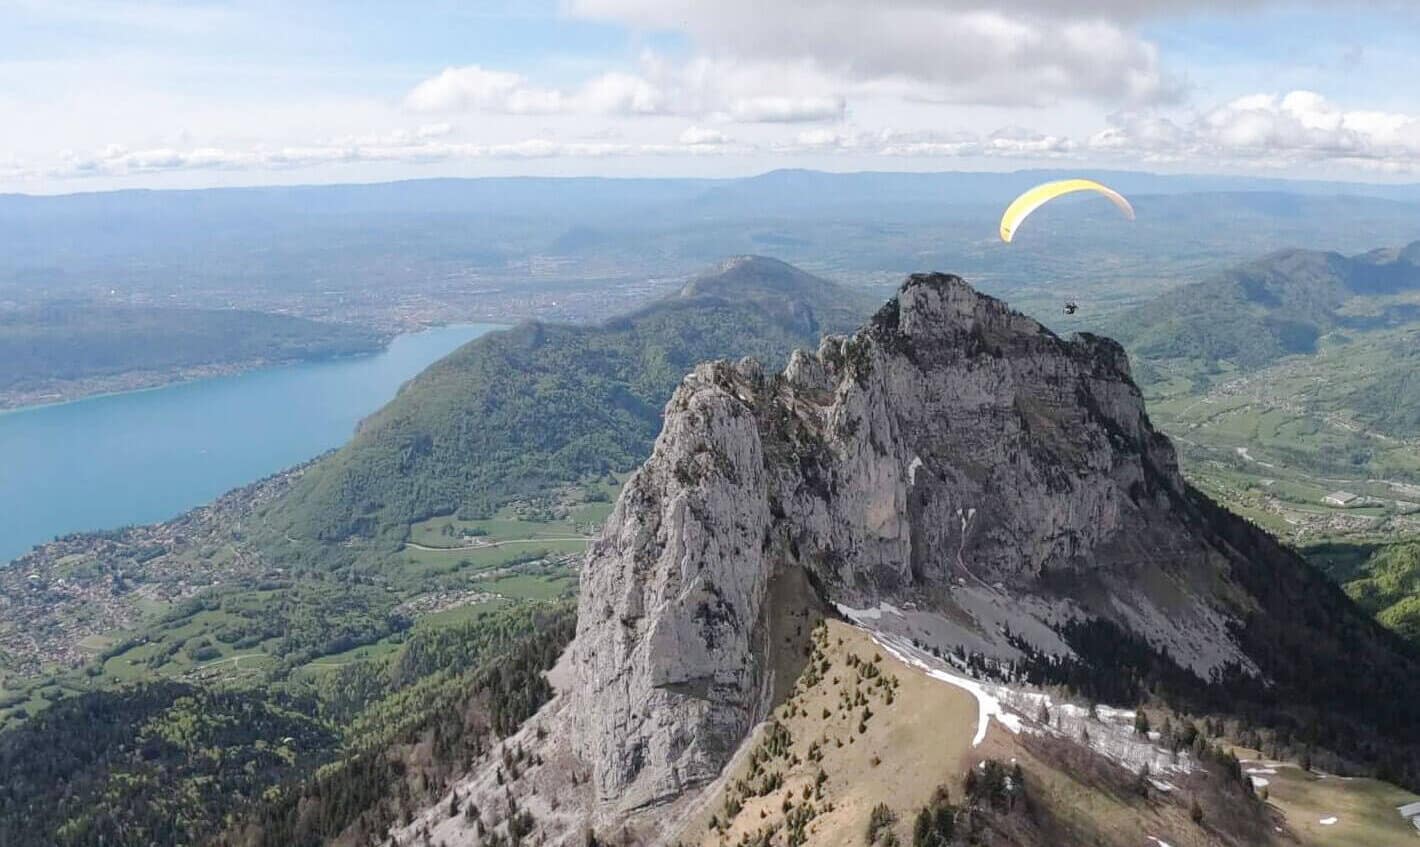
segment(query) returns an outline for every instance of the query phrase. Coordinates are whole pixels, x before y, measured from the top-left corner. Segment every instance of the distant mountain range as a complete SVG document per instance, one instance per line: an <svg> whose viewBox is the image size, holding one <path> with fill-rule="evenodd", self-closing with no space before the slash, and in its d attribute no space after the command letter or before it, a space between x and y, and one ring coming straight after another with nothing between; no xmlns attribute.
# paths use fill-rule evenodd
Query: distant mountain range
<svg viewBox="0 0 1420 847"><path fill-rule="evenodd" d="M1368 465L1368 456L1389 450L1386 440L1420 438L1420 244L1377 250L1349 257L1333 252L1297 249L1281 251L1193 284L1178 287L1110 321L1108 331L1126 344L1139 367L1142 382L1162 386L1169 380L1188 379L1195 394L1230 384L1272 386L1287 395L1273 401L1317 420L1309 426L1313 436L1324 422L1345 421L1339 434L1354 442L1355 466ZM1419 479L1420 463L1401 460L1370 469L1377 475ZM1341 470L1330 465L1323 469L1335 475Z"/></svg>
<svg viewBox="0 0 1420 847"><path fill-rule="evenodd" d="M951 205L1003 202L1042 181L1072 177L1096 178L1127 194L1175 194L1237 192L1362 197L1420 203L1420 183L1368 183L1213 175L1161 174L1136 171L1031 169L1006 172L979 171L911 172L872 171L840 173L800 169L780 169L749 177L720 179L686 178L513 177L419 179L385 183L166 190L137 189L47 196L0 193L0 220L7 224L69 222L123 212L201 225L205 216L239 213L258 217L291 213L356 215L369 214L497 212L506 214L607 212L619 208L635 211L692 200L705 209L744 209L746 203L781 209L814 210L828 205L876 203Z"/></svg>
<svg viewBox="0 0 1420 847"><path fill-rule="evenodd" d="M1122 276L1135 283L1124 299L1152 293L1136 285L1192 278L1291 243L1348 251L1415 238L1420 187L1090 171L1134 199L1139 219L1131 225L1085 201L1067 201L1033 216L1027 234L1008 248L994 240L996 220L1009 199L1036 182L1079 173L1043 170L1006 173L831 173L791 170L738 179L442 179L380 184L165 191L127 191L54 197L0 196L0 302L119 289L179 297L188 305L226 304L237 291L246 305L312 315L339 308L353 317L391 321L400 316L400 294L417 293L432 315L486 319L490 304L529 315L552 305L526 299L573 279L613 286L639 283L647 276L687 274L721 256L765 252L823 274L878 284L883 296L894 278L925 267L952 267L1000 295L1017 288L1051 287L1076 296L1106 290ZM489 288L523 293L521 298L490 299Z"/></svg>
<svg viewBox="0 0 1420 847"><path fill-rule="evenodd" d="M1297 249L1281 251L1198 283L1185 285L1125 314L1117 323L1117 336L1143 359L1193 359L1213 368L1224 360L1246 370L1266 365L1285 355L1316 353L1318 339L1327 332L1363 332L1420 323L1420 299L1389 302L1384 298L1420 292L1420 245L1420 241L1402 249L1378 250L1351 257L1332 252ZM1362 300L1374 303L1370 308L1356 308Z"/></svg>

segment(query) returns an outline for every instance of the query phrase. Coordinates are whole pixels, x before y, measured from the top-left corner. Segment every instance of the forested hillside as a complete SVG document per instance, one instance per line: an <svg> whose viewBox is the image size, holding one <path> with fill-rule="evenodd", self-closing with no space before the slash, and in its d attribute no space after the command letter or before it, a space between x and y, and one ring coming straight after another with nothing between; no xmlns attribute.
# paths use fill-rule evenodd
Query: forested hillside
<svg viewBox="0 0 1420 847"><path fill-rule="evenodd" d="M339 736L335 729L303 715L311 706L242 692L218 693L176 683L160 683L112 692L98 692L62 702L23 727L0 735L0 763L6 775L0 794L0 844L188 844L228 814L260 796L270 785L309 771L329 754Z"/></svg>
<svg viewBox="0 0 1420 847"><path fill-rule="evenodd" d="M174 682L145 683L66 699L26 724L0 734L0 844L127 845L144 846L204 843L232 825L239 844L316 844L341 832L365 813L395 815L399 807L375 802L393 796L415 805L453 763L516 727L550 695L542 674L572 634L570 607L562 603L529 605L481 614L455 627L417 629L393 652L276 684L222 690ZM442 740L430 751L437 768L413 760L409 751L431 730Z"/></svg>
<svg viewBox="0 0 1420 847"><path fill-rule="evenodd" d="M1341 583L1347 594L1362 608L1375 615L1381 623L1414 643L1420 643L1420 539L1393 544L1323 544L1306 551L1334 580Z"/></svg>
<svg viewBox="0 0 1420 847"><path fill-rule="evenodd" d="M14 783L8 807L38 810L12 835L79 844L95 832L109 832L109 843L193 843L226 828L231 843L315 844L346 829L379 831L406 805L416 806L466 759L521 722L548 694L540 675L571 634L567 607L538 601L564 594L570 582L565 559L603 517L620 482L601 475L635 466L650 448L668 393L703 358L753 356L777 367L793 347L816 346L821 334L854 325L870 310L866 299L775 260L734 259L646 309L592 328L528 324L481 339L428 370L362 426L352 444L297 474L293 495L253 500L251 510L188 549L156 552L186 562L192 576L223 564L235 548L252 573L230 576L140 625L104 650L87 674L77 669L49 686L43 678L11 697L28 698L11 715L18 727L0 738L14 772L37 775ZM176 678L234 689L230 707L307 717L310 742L285 750L281 738L208 737L205 723L191 742L214 753L178 767L179 748L155 747L151 767L121 741L170 724L187 725L179 702L212 690L152 681ZM115 727L110 741L55 740L91 712L105 714ZM105 828L107 819L144 820L128 842ZM44 785L74 785L77 805L67 805ZM50 763L39 754L51 743L75 752ZM240 758L266 756L269 744L277 750L268 768ZM185 797L184 814L172 816L169 796ZM65 696L87 685L100 690L72 701ZM141 566L124 577L146 583ZM53 718L22 723L25 712ZM63 708L46 711L39 695Z"/></svg>
<svg viewBox="0 0 1420 847"><path fill-rule="evenodd" d="M268 515L280 531L273 543L283 552L296 540L307 556L328 557L345 549L329 545L355 535L376 540L378 549L389 550L403 541L410 523L439 514L484 518L509 499L590 475L629 469L646 455L660 426L660 411L675 385L696 362L714 358L752 356L775 368L795 346L815 347L822 334L849 328L870 310L867 298L772 259L742 257L691 281L679 294L597 327L577 327L528 323L472 341L410 382L391 403L364 422L350 443L314 467Z"/></svg>
<svg viewBox="0 0 1420 847"><path fill-rule="evenodd" d="M276 362L375 352L384 340L373 331L350 325L325 323L289 316L242 310L187 309L59 303L0 314L0 391L35 390L61 382L139 372L165 372L205 366L260 362Z"/></svg>
<svg viewBox="0 0 1420 847"><path fill-rule="evenodd" d="M1282 251L1201 282L1176 289L1122 316L1113 330L1127 342L1149 402L1150 414L1175 440L1192 481L1233 510L1302 549L1382 624L1414 643L1420 642L1420 593L1414 539L1420 536L1420 263L1419 243L1350 256L1304 249Z"/></svg>
<svg viewBox="0 0 1420 847"><path fill-rule="evenodd" d="M1332 330L1365 331L1420 320L1420 305L1409 303L1383 303L1371 308L1347 308L1357 298L1382 298L1420 290L1420 267L1411 262L1420 252L1420 243L1400 251L1378 251L1354 257L1301 249L1282 251L1207 280L1176 289L1120 318L1114 334L1144 360L1191 359L1213 368L1224 360L1242 369L1261 367L1289 354L1315 352L1319 337Z"/></svg>

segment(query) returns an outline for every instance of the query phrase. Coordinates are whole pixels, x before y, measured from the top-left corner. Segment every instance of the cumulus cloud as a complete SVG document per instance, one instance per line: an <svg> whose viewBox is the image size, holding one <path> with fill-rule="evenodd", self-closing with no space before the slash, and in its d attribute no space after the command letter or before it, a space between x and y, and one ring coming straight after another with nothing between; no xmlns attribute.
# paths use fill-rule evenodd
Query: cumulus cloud
<svg viewBox="0 0 1420 847"><path fill-rule="evenodd" d="M842 96L798 97L772 96L736 98L729 103L728 114L733 120L744 122L776 122L783 123L837 120L842 117L845 109L845 100Z"/></svg>
<svg viewBox="0 0 1420 847"><path fill-rule="evenodd" d="M415 112L436 113L475 111L522 115L565 113L622 116L687 116L748 123L777 123L841 120L846 106L844 96L831 92L833 84L821 75L806 74L800 69L763 65L739 66L702 57L679 64L647 51L640 59L639 73L609 72L594 76L574 88L564 90L536 86L522 75L475 66L448 68L415 86L405 98L405 105Z"/></svg>
<svg viewBox="0 0 1420 847"><path fill-rule="evenodd" d="M665 94L657 85L639 76L632 74L614 72L600 75L586 83L577 99L580 106L587 111L606 114L643 115L665 114L669 109Z"/></svg>
<svg viewBox="0 0 1420 847"><path fill-rule="evenodd" d="M689 126L679 135L678 140L680 144L693 146L716 145L722 145L730 143L731 139L724 133L714 129L704 128L697 126Z"/></svg>
<svg viewBox="0 0 1420 847"><path fill-rule="evenodd" d="M446 122L440 122L438 123L428 124L418 127L415 133L416 137L423 139L428 139L444 137L450 135L453 131L452 125Z"/></svg>
<svg viewBox="0 0 1420 847"><path fill-rule="evenodd" d="M445 68L441 73L418 84L406 97L406 103L411 109L421 112L441 112L472 109L518 114L549 114L561 111L564 104L562 94L556 90L534 86L523 76L509 72L486 69L477 65Z"/></svg>
<svg viewBox="0 0 1420 847"><path fill-rule="evenodd" d="M421 138L416 130L344 139L306 145L238 149L213 147L131 149L114 144L88 155L65 153L60 164L44 171L16 168L13 173L54 177L123 176L190 170L216 170L237 171L298 169L323 165L389 162L415 164L470 160L505 160L559 158L599 158L719 154L734 151L732 141L722 133L690 127L674 143L624 143L605 141L565 141L548 138L531 138L516 142L488 144L454 142Z"/></svg>
<svg viewBox="0 0 1420 847"><path fill-rule="evenodd" d="M758 0L723 0L714 4L688 0L570 0L572 14L644 28L685 32L706 55L764 62L807 62L850 83L891 83L913 92L918 98L947 102L1006 104L1040 104L1073 97L1139 104L1173 99L1179 86L1160 68L1157 49L1130 26L1132 18L1178 6L1157 0L1140 5L1119 0L1095 0L1081 3L1032 0L1003 7L978 0L780 0L769 5Z"/></svg>
<svg viewBox="0 0 1420 847"><path fill-rule="evenodd" d="M1065 157L1076 151L1077 145L1068 138L1038 133L1018 128L1004 128L985 134L963 131L948 132L879 130L840 130L819 128L798 132L792 139L772 145L775 151L781 153L849 153L902 158L960 158L969 157L990 158L1045 159Z"/></svg>
<svg viewBox="0 0 1420 847"><path fill-rule="evenodd" d="M661 140L647 139L646 134L609 132L570 138L540 136L502 143L465 143L451 123L439 122L386 132L336 137L308 144L244 147L197 146L107 147L87 155L66 154L58 163L44 166L0 155L0 178L20 179L129 175L199 170L285 170L351 163L435 163L480 160L749 155L766 164L799 156L943 160L1156 164L1211 168L1221 164L1257 170L1341 165L1385 174L1420 171L1420 115L1343 107L1310 90L1283 94L1252 94L1195 112L1124 111L1109 116L1103 129L1074 136L1012 124L985 133L964 127L944 130L877 128L843 120L797 128L764 122L730 136L724 123L698 121L662 131ZM617 85L603 101L623 110L650 103L632 85Z"/></svg>
<svg viewBox="0 0 1420 847"><path fill-rule="evenodd" d="M1258 94L1243 96L1181 122L1155 115L1127 113L1111 117L1111 125L1088 139L1090 150L1121 154L1153 161L1222 160L1265 166L1282 166L1313 162L1336 162L1374 170L1411 170L1420 164L1420 116L1393 112L1344 109L1316 92L1301 90L1282 95Z"/></svg>
<svg viewBox="0 0 1420 847"><path fill-rule="evenodd" d="M516 114L676 115L704 120L749 123L842 122L851 100L876 98L921 103L1041 106L1079 99L1107 102L1111 108L1136 108L1177 101L1183 88L1161 67L1157 48L1135 30L1137 19L1179 7L1164 0L1029 0L1006 7L977 0L754 0L567 0L571 15L688 35L693 47L686 59L671 59L647 51L633 72L611 71L562 89L539 85L519 74L476 66L447 68L410 90L405 103L414 111L447 113L468 110ZM1222 0L1193 0L1194 8Z"/></svg>
<svg viewBox="0 0 1420 847"><path fill-rule="evenodd" d="M1260 170L1313 165L1339 165L1380 172L1399 173L1420 171L1420 115L1370 110L1345 109L1313 91L1295 91L1285 94L1251 94L1181 118L1145 111L1122 112L1109 116L1106 128L1078 137L1014 126L985 133L877 130L843 127L805 130L769 146L776 153L836 153L919 158L992 158L1094 162L1116 161L1131 164L1180 164L1207 168L1221 163Z"/></svg>
<svg viewBox="0 0 1420 847"><path fill-rule="evenodd" d="M654 83L634 74L611 72L592 77L577 89L568 91L536 85L520 74L472 65L446 68L437 75L420 82L405 97L405 105L415 112L442 113L465 111L482 111L515 115L545 115L574 112L597 114L654 115L672 111L663 91Z"/></svg>
<svg viewBox="0 0 1420 847"><path fill-rule="evenodd" d="M788 62L731 59L723 57L697 56L679 63L652 52L645 52L640 59L641 72L670 94L682 112L710 117L717 120L750 123L795 123L839 121L844 117L846 106L843 81L804 61Z"/></svg>

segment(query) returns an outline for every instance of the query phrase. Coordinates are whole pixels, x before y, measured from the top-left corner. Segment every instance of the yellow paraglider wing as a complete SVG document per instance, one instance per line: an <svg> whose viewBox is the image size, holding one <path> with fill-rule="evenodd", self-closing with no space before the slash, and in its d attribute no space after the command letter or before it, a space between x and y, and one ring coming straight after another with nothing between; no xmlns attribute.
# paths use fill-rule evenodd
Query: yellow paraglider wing
<svg viewBox="0 0 1420 847"><path fill-rule="evenodd" d="M1000 223L1000 237L1005 242L1011 242L1016 231L1022 221L1042 205L1060 196L1081 191L1091 191L1099 193L1110 199L1131 221L1135 218L1134 210L1126 198L1106 186L1089 179L1068 179L1043 184L1027 190L1012 202L1005 212Z"/></svg>

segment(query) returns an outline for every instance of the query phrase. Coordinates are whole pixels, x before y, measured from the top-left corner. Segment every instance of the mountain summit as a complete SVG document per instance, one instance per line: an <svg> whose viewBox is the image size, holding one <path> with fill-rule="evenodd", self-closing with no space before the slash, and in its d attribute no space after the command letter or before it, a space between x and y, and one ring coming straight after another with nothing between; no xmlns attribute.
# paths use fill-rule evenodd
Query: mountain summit
<svg viewBox="0 0 1420 847"><path fill-rule="evenodd" d="M666 423L652 458L630 481L585 567L575 656L584 755L593 763L601 798L633 807L668 797L716 775L747 730L766 714L773 661L763 653L774 581L801 570L822 601L857 608L912 608L904 624L954 646L1016 659L1022 656L996 626L954 626L953 620L1001 621L1052 654L1071 651L1048 624L1101 615L1124 626L1134 621L1204 675L1227 664L1251 665L1228 636L1224 596L1213 584L1227 578L1225 557L1183 534L1173 511L1185 492L1170 444L1150 428L1120 347L1093 336L1066 341L953 276L917 275L856 336L826 339L816 354L797 353L780 376L765 377L753 362L704 364L690 374L667 408Z"/></svg>
<svg viewBox="0 0 1420 847"><path fill-rule="evenodd" d="M825 291L824 280L778 259L755 255L743 255L725 259L713 268L693 278L685 284L679 292L681 297L713 296L722 298L758 300L773 296L793 297L811 301L824 297Z"/></svg>
<svg viewBox="0 0 1420 847"><path fill-rule="evenodd" d="M768 374L753 360L701 364L670 399L652 456L629 480L584 567L576 637L558 672L562 691L513 745L530 745L573 777L567 786L542 785L528 798L547 835L571 839L591 822L602 828L634 819L648 841L672 840L733 762L745 762L747 740L780 703L795 715L795 697L820 671L821 640L809 643L813 620L846 616L881 639L1021 682L1067 684L1095 699L1119 703L1152 694L1194 714L1225 713L1327 746L1339 763L1385 768L1413 782L1420 720L1403 705L1415 692L1415 657L1289 550L1195 492L1180 476L1171 443L1151 427L1121 347L1090 334L1065 339L951 275L913 275L862 330L793 354L782 373ZM459 788L471 799L495 787L483 768Z"/></svg>

